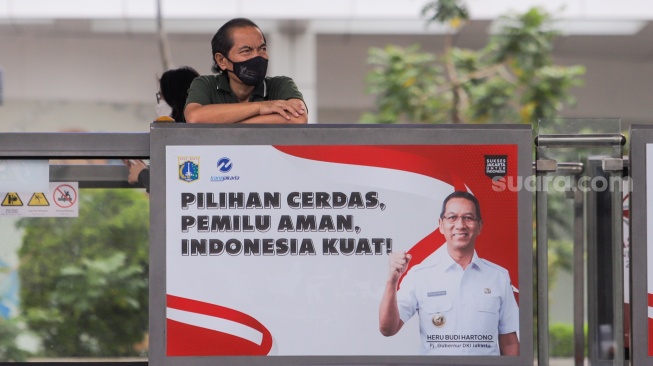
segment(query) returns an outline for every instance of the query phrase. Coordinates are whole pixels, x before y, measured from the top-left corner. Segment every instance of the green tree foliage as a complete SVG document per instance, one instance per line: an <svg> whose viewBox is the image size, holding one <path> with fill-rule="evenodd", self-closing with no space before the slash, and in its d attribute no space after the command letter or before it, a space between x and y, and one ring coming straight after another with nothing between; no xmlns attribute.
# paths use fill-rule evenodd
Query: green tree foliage
<svg viewBox="0 0 653 366"><path fill-rule="evenodd" d="M553 323L549 329L550 335L549 339L550 357L565 357L569 358L574 356L574 330L572 324L558 323ZM587 338L588 329L585 325L584 330L585 337ZM584 355L587 356L587 341L585 344Z"/></svg>
<svg viewBox="0 0 653 366"><path fill-rule="evenodd" d="M583 66L566 67L554 65L551 58L553 40L559 33L553 29L553 17L540 8L534 8L523 14L513 14L501 17L495 33L490 36L488 44L480 50L463 49L452 46L452 33L446 36L444 49L440 57L432 53L420 51L418 44L406 48L390 45L382 49L370 48L368 62L376 67L367 75L368 92L377 96L377 111L363 114L361 121L367 123L400 123L404 122L421 123L534 123L540 118L554 118L563 106L574 104L574 98L569 92L570 88L581 85L581 77L585 71ZM447 25L452 32L463 26L469 19L469 13L462 0L441 0L428 3L422 13L428 17L428 22L437 22Z"/></svg>
<svg viewBox="0 0 653 366"><path fill-rule="evenodd" d="M0 317L0 361L5 362L13 361L14 362L21 362L26 360L29 353L19 347L18 346L16 340L20 333L20 329L15 319L9 320Z"/></svg>
<svg viewBox="0 0 653 366"><path fill-rule="evenodd" d="M96 189L81 191L78 218L23 218L16 224L25 230L19 254L21 263L19 272L21 308L28 327L41 338L44 356L90 357L138 355L132 346L144 338L148 325L148 277L149 205L147 196L140 191Z"/></svg>
<svg viewBox="0 0 653 366"><path fill-rule="evenodd" d="M369 59L372 63L387 66L387 70L370 73L367 78L369 84L368 91L377 95L378 112L373 115L368 113L363 119L369 122L390 123L397 122L403 118L410 121L414 120L435 123L445 120L449 103L443 98L433 98L437 93L437 86L445 82L443 77L441 67L435 63L436 57L432 54L418 52L418 46L413 46L406 49L390 45L384 49L371 48L369 52Z"/></svg>

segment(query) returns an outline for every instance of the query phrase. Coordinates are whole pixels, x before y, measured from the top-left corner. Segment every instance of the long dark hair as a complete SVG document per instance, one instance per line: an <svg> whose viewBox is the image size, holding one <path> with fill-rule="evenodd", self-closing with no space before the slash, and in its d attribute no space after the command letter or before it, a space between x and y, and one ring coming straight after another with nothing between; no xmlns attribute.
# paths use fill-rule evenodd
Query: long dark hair
<svg viewBox="0 0 653 366"><path fill-rule="evenodd" d="M171 117L177 122L185 122L184 110L189 87L191 83L199 74L196 70L188 66L178 68L165 71L159 80L161 95L172 109Z"/></svg>
<svg viewBox="0 0 653 366"><path fill-rule="evenodd" d="M229 52L233 46L233 41L232 32L234 28L253 27L260 29L252 20L245 18L235 18L224 24L216 33L212 39L211 43L212 49L212 71L215 73L221 73L222 71L215 61L215 54L219 53L227 57ZM264 41L267 42L262 31Z"/></svg>

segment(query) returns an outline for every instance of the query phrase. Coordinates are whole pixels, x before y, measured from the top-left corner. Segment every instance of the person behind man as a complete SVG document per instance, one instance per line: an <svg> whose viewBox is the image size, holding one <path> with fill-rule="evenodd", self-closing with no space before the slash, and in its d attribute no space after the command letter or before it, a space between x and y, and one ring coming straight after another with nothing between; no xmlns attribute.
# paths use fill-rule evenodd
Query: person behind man
<svg viewBox="0 0 653 366"><path fill-rule="evenodd" d="M211 41L212 49L213 71L218 75L204 75L195 79L190 87L185 109L185 115L187 123L307 123L308 112L301 93L291 78L284 76L266 77L268 61L266 38L257 25L249 19L237 18L226 22L217 32Z"/></svg>
<svg viewBox="0 0 653 366"><path fill-rule="evenodd" d="M157 94L157 105L168 105L171 110L169 116L173 121L181 123L186 122L184 114L184 110L189 89L192 82L196 77L200 76L196 70L188 66L183 66L178 68L165 71L159 80L159 91ZM160 113L160 116L165 115Z"/></svg>
<svg viewBox="0 0 653 366"><path fill-rule="evenodd" d="M157 102L156 109L158 117L155 122L174 122L185 123L184 109L189 87L191 83L199 74L196 70L188 66L183 66L178 68L165 71L158 80L159 90L156 94L156 98ZM140 183L149 193L150 181L150 172L146 164L141 160L123 160L124 164L129 170L127 181L131 184Z"/></svg>
<svg viewBox="0 0 653 366"><path fill-rule="evenodd" d="M430 355L519 355L519 342L517 333L519 329L519 312L507 270L477 256L475 249L475 241L481 231L483 222L478 200L469 192L455 191L444 200L439 220L439 229L446 238L446 247L438 250L435 261L414 266L405 276L398 291L399 280L408 267L411 256L405 252L390 253L389 275L379 309L379 331L385 336L394 336L417 311L419 318L421 342L420 353Z"/></svg>

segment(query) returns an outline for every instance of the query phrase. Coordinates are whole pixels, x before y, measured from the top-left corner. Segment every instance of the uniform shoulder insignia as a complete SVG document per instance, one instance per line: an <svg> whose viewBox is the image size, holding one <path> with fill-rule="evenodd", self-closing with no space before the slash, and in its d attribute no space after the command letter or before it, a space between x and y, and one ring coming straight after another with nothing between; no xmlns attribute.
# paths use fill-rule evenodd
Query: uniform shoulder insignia
<svg viewBox="0 0 653 366"><path fill-rule="evenodd" d="M434 262L420 263L414 266L411 270L414 271L420 271L426 269L437 267L440 263L440 261L432 261Z"/></svg>
<svg viewBox="0 0 653 366"><path fill-rule="evenodd" d="M501 266L487 260L481 258L482 263L493 269L503 273L508 274L508 270Z"/></svg>

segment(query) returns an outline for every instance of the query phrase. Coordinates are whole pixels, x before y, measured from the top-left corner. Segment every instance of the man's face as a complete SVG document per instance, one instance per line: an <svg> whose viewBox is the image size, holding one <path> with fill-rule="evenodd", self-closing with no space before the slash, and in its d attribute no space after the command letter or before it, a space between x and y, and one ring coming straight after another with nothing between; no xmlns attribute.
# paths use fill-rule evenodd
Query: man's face
<svg viewBox="0 0 653 366"><path fill-rule="evenodd" d="M476 238L480 233L482 226L482 222L477 218L475 206L473 202L464 198L452 198L447 203L445 208L444 217L439 219L439 228L445 237L449 248L459 250L473 249Z"/></svg>
<svg viewBox="0 0 653 366"><path fill-rule="evenodd" d="M228 58L234 62L242 62L257 56L261 56L268 60L267 47L263 35L259 29L255 27L239 27L233 29L231 36L233 41L233 45L228 54ZM229 65L229 69L232 69L232 65Z"/></svg>

